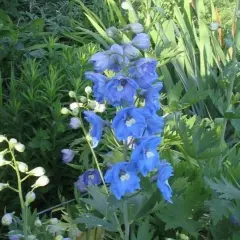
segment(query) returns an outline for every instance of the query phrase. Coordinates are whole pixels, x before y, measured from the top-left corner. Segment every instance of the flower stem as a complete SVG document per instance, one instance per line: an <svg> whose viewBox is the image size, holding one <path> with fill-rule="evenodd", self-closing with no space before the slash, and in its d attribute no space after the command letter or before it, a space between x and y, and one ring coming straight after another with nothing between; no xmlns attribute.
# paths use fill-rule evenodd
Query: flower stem
<svg viewBox="0 0 240 240"><path fill-rule="evenodd" d="M15 172L16 172L18 188L18 193L21 206L22 215L23 219L23 227L24 237L26 238L28 236L27 229L27 221L26 208L23 196L21 181L20 173L18 169L18 164L15 157L14 153L9 144L10 152L13 161Z"/></svg>
<svg viewBox="0 0 240 240"><path fill-rule="evenodd" d="M128 217L128 212L127 201L124 201L123 204L123 211L124 217L125 233L124 240L129 240L130 231L130 227Z"/></svg>

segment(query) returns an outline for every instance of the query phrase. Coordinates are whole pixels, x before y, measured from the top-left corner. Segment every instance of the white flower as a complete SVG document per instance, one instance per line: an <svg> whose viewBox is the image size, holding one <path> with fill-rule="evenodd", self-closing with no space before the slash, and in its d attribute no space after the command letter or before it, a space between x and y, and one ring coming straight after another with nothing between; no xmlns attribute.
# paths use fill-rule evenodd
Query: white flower
<svg viewBox="0 0 240 240"><path fill-rule="evenodd" d="M49 182L49 178L46 176L44 175L40 177L36 180L36 182L30 187L34 188L46 186Z"/></svg>
<svg viewBox="0 0 240 240"><path fill-rule="evenodd" d="M36 194L32 191L31 191L27 193L25 198L26 200L26 204L28 205L33 202L36 198Z"/></svg>
<svg viewBox="0 0 240 240"><path fill-rule="evenodd" d="M22 162L18 162L18 168L20 172L25 173L28 171L28 165L26 163Z"/></svg>
<svg viewBox="0 0 240 240"><path fill-rule="evenodd" d="M0 154L0 167L6 165L10 164L12 162L10 161L5 160L3 155Z"/></svg>
<svg viewBox="0 0 240 240"><path fill-rule="evenodd" d="M2 225L7 226L11 225L13 221L13 214L11 213L6 213L2 218L1 220L2 224Z"/></svg>
<svg viewBox="0 0 240 240"><path fill-rule="evenodd" d="M94 110L96 112L100 112L101 113L105 111L106 109L106 108L105 104L101 104L97 102L96 103Z"/></svg>
<svg viewBox="0 0 240 240"><path fill-rule="evenodd" d="M16 143L14 146L15 149L19 152L24 152L25 148L25 146L21 143Z"/></svg>
<svg viewBox="0 0 240 240"><path fill-rule="evenodd" d="M42 223L40 219L38 218L37 218L34 223L35 226L38 227L42 226Z"/></svg>
<svg viewBox="0 0 240 240"><path fill-rule="evenodd" d="M53 218L49 219L49 221L51 225L55 225L58 224L59 220L56 218Z"/></svg>
<svg viewBox="0 0 240 240"><path fill-rule="evenodd" d="M83 104L82 103L74 102L69 105L71 106L69 106L72 111L73 111L83 106Z"/></svg>
<svg viewBox="0 0 240 240"><path fill-rule="evenodd" d="M69 110L65 107L61 109L61 114L65 115L69 114Z"/></svg>
<svg viewBox="0 0 240 240"><path fill-rule="evenodd" d="M86 86L88 87L85 87L85 93L87 94L91 94L92 92L92 88L90 86Z"/></svg>
<svg viewBox="0 0 240 240"><path fill-rule="evenodd" d="M37 167L33 169L26 173L33 176L40 177L44 175L45 173L45 169L42 167Z"/></svg>
<svg viewBox="0 0 240 240"><path fill-rule="evenodd" d="M7 183L0 183L0 191L1 191L6 188L8 188L9 184Z"/></svg>

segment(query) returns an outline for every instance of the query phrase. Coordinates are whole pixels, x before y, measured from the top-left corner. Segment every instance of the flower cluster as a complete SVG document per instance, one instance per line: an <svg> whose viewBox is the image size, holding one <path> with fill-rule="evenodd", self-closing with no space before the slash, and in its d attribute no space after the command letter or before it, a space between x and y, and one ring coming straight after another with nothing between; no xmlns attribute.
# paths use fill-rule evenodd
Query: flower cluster
<svg viewBox="0 0 240 240"><path fill-rule="evenodd" d="M172 190L168 183L168 179L173 175L173 170L170 164L164 160L160 160L158 148L161 142L161 135L164 125L164 118L158 115L160 108L160 92L162 88L162 83L158 81L157 66L157 60L153 58L144 57L146 51L150 51L151 45L149 35L143 32L145 27L138 23L126 26L123 31L130 31L135 35L131 41L119 44L115 43L108 50L96 53L90 58L89 62L93 65L94 71L84 73L86 78L91 81L93 85L93 95L99 104L107 104L114 107L118 110L110 125L98 115L97 116L96 111L83 111L85 118L91 125L90 132L91 140L93 148L97 147L103 133L105 127L111 127L117 139L122 142L128 150L130 145L134 147L131 155L127 152L121 162L114 164L105 174L105 182L109 184L111 192L119 199L126 194L131 193L140 188L140 179L139 174L145 177L150 174L157 173L157 185L165 200L171 203ZM107 30L108 36L116 40L115 34L119 35L120 30L113 28ZM76 128L82 124L75 119L72 119L70 124L72 128ZM66 162L71 159L73 155L69 152L67 156L62 159ZM79 181L83 182L84 177L80 177L78 183L81 188ZM109 71L113 72L109 78ZM129 138L131 140L129 146Z"/></svg>

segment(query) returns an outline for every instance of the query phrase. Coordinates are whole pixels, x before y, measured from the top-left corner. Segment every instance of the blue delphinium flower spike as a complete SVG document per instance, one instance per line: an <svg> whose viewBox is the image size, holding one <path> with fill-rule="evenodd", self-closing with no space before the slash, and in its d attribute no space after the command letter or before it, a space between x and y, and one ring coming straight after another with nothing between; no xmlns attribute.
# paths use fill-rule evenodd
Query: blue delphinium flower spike
<svg viewBox="0 0 240 240"><path fill-rule="evenodd" d="M113 120L112 126L119 141L120 140L125 140L130 136L135 137L133 138L138 138L142 137L144 130L146 127L146 121L144 116L143 115L141 110L137 108L133 107L129 107L123 109L118 112L117 113Z"/></svg>
<svg viewBox="0 0 240 240"><path fill-rule="evenodd" d="M62 156L62 160L64 163L68 163L72 161L75 155L75 153L70 149L63 149L61 150Z"/></svg>
<svg viewBox="0 0 240 240"><path fill-rule="evenodd" d="M134 78L142 89L146 89L151 87L153 82L157 80L158 79L158 75L156 71L157 62L155 59L147 58L141 58L134 63L129 69L130 77Z"/></svg>
<svg viewBox="0 0 240 240"><path fill-rule="evenodd" d="M85 118L91 125L90 130L90 134L92 138L92 147L95 148L98 144L102 136L104 125L105 127L105 121L100 117L93 112L91 111L85 111L84 110Z"/></svg>
<svg viewBox="0 0 240 240"><path fill-rule="evenodd" d="M162 83L157 83L152 86L152 87L147 89L147 90L142 91L141 95L143 96L145 100L145 104L144 108L148 109L150 112L154 113L158 110L160 109L160 96L159 92L160 92L163 86Z"/></svg>
<svg viewBox="0 0 240 240"><path fill-rule="evenodd" d="M110 189L117 199L119 199L127 193L133 193L135 190L140 189L140 180L138 176L137 177L137 172L135 167L134 164L127 162L121 162L115 164L106 172L105 177L105 181L110 184Z"/></svg>
<svg viewBox="0 0 240 240"><path fill-rule="evenodd" d="M150 48L150 40L149 35L148 35L145 33L140 33L136 35L133 39L131 43L137 48L141 50L146 50Z"/></svg>
<svg viewBox="0 0 240 240"><path fill-rule="evenodd" d="M101 178L98 170L96 169L88 169L88 170L83 173L83 174L79 176L78 181L76 183L77 189L82 192L86 191L86 187L88 186L95 185L99 185L101 182Z"/></svg>
<svg viewBox="0 0 240 240"><path fill-rule="evenodd" d="M145 116L145 120L147 125L146 129L144 133L144 136L150 136L158 134L161 134L164 128L164 118L160 116L159 117L156 113L152 113L144 109L143 114Z"/></svg>
<svg viewBox="0 0 240 240"><path fill-rule="evenodd" d="M89 80L93 82L93 90L94 96L99 103L103 102L104 98L105 86L108 79L107 78L107 77L99 73L90 72L86 72L85 75L85 77Z"/></svg>
<svg viewBox="0 0 240 240"><path fill-rule="evenodd" d="M172 203L171 199L172 195L172 190L168 182L168 180L172 175L173 177L173 169L171 165L164 160L160 162L158 169L157 185L159 189L162 194L164 199L169 202Z"/></svg>
<svg viewBox="0 0 240 240"><path fill-rule="evenodd" d="M94 70L98 72L102 72L109 68L110 62L109 63L110 55L110 51L102 51L104 52L99 52L93 55L89 60L89 62L93 64L93 66Z"/></svg>
<svg viewBox="0 0 240 240"><path fill-rule="evenodd" d="M159 154L157 150L157 148L160 143L160 139L161 138L153 136L155 137L150 137L141 139L139 144L137 144L137 145L133 151L131 157L132 162L136 164L137 168L142 174L145 177L149 172L153 170L158 166L159 162Z"/></svg>
<svg viewBox="0 0 240 240"><path fill-rule="evenodd" d="M134 101L134 96L138 87L137 83L134 80L127 77L121 76L114 76L107 84L105 90L105 94L106 98L111 105L116 106L132 105Z"/></svg>

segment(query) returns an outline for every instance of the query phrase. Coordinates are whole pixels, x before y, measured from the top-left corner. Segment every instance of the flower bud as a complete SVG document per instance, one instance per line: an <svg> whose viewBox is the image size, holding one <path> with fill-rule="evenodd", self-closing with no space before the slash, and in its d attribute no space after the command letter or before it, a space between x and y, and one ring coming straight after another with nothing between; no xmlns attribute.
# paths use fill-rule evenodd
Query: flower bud
<svg viewBox="0 0 240 240"><path fill-rule="evenodd" d="M136 34L141 33L144 31L144 28L142 24L138 23L131 23L133 24L129 24L128 26L131 31Z"/></svg>
<svg viewBox="0 0 240 240"><path fill-rule="evenodd" d="M74 102L70 104L70 109L73 111L81 107L83 107L83 104L81 103Z"/></svg>
<svg viewBox="0 0 240 240"><path fill-rule="evenodd" d="M213 31L217 31L218 29L219 27L220 29L220 24L216 22L212 22L209 26L210 30Z"/></svg>
<svg viewBox="0 0 240 240"><path fill-rule="evenodd" d="M123 46L124 55L130 59L131 60L133 60L139 57L140 55L140 51L132 45L131 44L127 44Z"/></svg>
<svg viewBox="0 0 240 240"><path fill-rule="evenodd" d="M42 223L40 219L38 218L37 218L34 223L35 226L38 227L42 226Z"/></svg>
<svg viewBox="0 0 240 240"><path fill-rule="evenodd" d="M3 189L8 188L9 184L7 183L0 183L0 191L5 190Z"/></svg>
<svg viewBox="0 0 240 240"><path fill-rule="evenodd" d="M59 235L55 237L55 240L64 240L63 236Z"/></svg>
<svg viewBox="0 0 240 240"><path fill-rule="evenodd" d="M4 159L4 156L0 154L0 167L5 166L3 165L7 165L11 163L11 161L8 161Z"/></svg>
<svg viewBox="0 0 240 240"><path fill-rule="evenodd" d="M22 153L23 151L24 153L25 147L25 146L21 143L16 143L14 147L17 151Z"/></svg>
<svg viewBox="0 0 240 240"><path fill-rule="evenodd" d="M88 105L89 108L94 109L95 109L96 105L97 107L97 102L95 101L89 100Z"/></svg>
<svg viewBox="0 0 240 240"><path fill-rule="evenodd" d="M49 219L49 221L51 225L55 225L58 224L59 220L56 218L53 218Z"/></svg>
<svg viewBox="0 0 240 240"><path fill-rule="evenodd" d="M121 37L121 32L115 27L111 27L107 29L106 32L107 36L110 38L115 39L119 39L117 38Z"/></svg>
<svg viewBox="0 0 240 240"><path fill-rule="evenodd" d="M132 45L141 50L145 50L150 48L150 39L148 35L144 33L140 33L138 34L134 37L132 41Z"/></svg>
<svg viewBox="0 0 240 240"><path fill-rule="evenodd" d="M14 229L12 232L11 230L8 234L8 236L9 240L21 240L25 237L21 234L15 234L16 231Z"/></svg>
<svg viewBox="0 0 240 240"><path fill-rule="evenodd" d="M80 102L84 103L87 102L87 98L84 96L80 96L79 100L80 98Z"/></svg>
<svg viewBox="0 0 240 240"><path fill-rule="evenodd" d="M46 176L44 175L40 177L36 180L36 182L30 187L34 188L46 186L49 182L49 178Z"/></svg>
<svg viewBox="0 0 240 240"><path fill-rule="evenodd" d="M79 118L75 117L72 117L70 120L70 124L69 124L72 129L77 129L81 126L81 122Z"/></svg>
<svg viewBox="0 0 240 240"><path fill-rule="evenodd" d="M28 165L26 163L22 162L18 162L18 168L20 172L25 173L28 171Z"/></svg>
<svg viewBox="0 0 240 240"><path fill-rule="evenodd" d="M69 114L69 110L65 107L61 109L61 114L65 115Z"/></svg>
<svg viewBox="0 0 240 240"><path fill-rule="evenodd" d="M92 88L90 86L86 86L88 87L85 87L85 93L87 94L91 94L92 92Z"/></svg>
<svg viewBox="0 0 240 240"><path fill-rule="evenodd" d="M9 147L11 148L15 148L13 147L17 144L17 140L15 138L11 138L9 141Z"/></svg>
<svg viewBox="0 0 240 240"><path fill-rule="evenodd" d="M36 194L33 192L31 191L27 193L25 198L26 200L26 205L28 205L33 202L36 198Z"/></svg>
<svg viewBox="0 0 240 240"><path fill-rule="evenodd" d="M106 108L105 104L101 104L97 102L95 107L94 110L96 112L100 112L101 113L105 111L106 109Z"/></svg>
<svg viewBox="0 0 240 240"><path fill-rule="evenodd" d="M1 220L2 224L2 225L7 226L11 225L13 221L13 214L11 213L6 213L2 218Z"/></svg>
<svg viewBox="0 0 240 240"><path fill-rule="evenodd" d="M42 167L37 167L33 169L26 173L28 174L36 177L40 177L44 175L45 173L45 169Z"/></svg>
<svg viewBox="0 0 240 240"><path fill-rule="evenodd" d="M8 139L3 135L0 135L0 143L6 140Z"/></svg>
<svg viewBox="0 0 240 240"><path fill-rule="evenodd" d="M76 98L76 93L74 91L70 91L69 93L69 97L72 98Z"/></svg>
<svg viewBox="0 0 240 240"><path fill-rule="evenodd" d="M125 10L132 10L132 8L131 4L127 3L129 2L124 1L123 3L122 1L121 7Z"/></svg>

